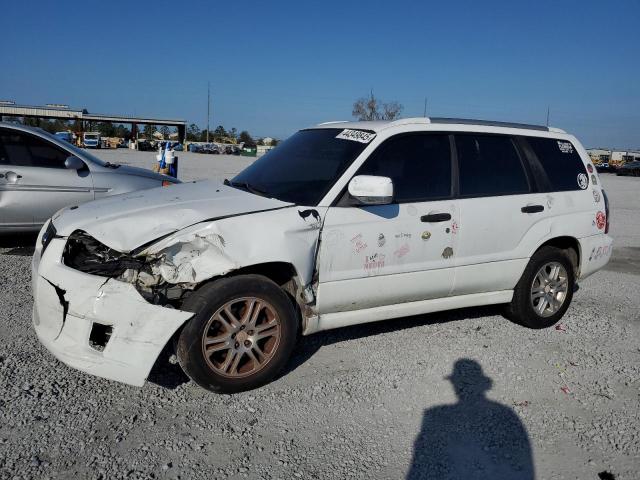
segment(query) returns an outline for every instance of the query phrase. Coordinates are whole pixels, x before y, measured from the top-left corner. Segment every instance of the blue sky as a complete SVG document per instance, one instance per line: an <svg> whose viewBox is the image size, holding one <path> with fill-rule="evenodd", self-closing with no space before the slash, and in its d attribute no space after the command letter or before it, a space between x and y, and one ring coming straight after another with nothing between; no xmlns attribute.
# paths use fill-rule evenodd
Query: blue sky
<svg viewBox="0 0 640 480"><path fill-rule="evenodd" d="M576 134L586 146L640 147L640 1L535 1L362 2L330 1L237 2L39 1L5 2L2 8L0 98L27 104L64 103L98 113L117 113L181 118L205 126L207 81L211 82L213 101L212 129L217 124L249 130L253 135L285 137L298 129L321 121L350 119L352 102L371 90L383 100L396 100L404 105L404 116L422 116L425 95L428 99L428 114L525 122L545 123L548 104L552 124Z"/></svg>

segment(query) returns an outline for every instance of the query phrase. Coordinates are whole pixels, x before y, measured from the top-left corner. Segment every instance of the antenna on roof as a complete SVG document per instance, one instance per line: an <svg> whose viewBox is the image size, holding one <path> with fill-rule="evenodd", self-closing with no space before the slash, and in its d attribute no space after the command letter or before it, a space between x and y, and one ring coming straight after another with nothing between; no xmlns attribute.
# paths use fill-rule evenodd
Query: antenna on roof
<svg viewBox="0 0 640 480"><path fill-rule="evenodd" d="M424 100L424 113L423 115L426 119L427 115L427 97L425 97Z"/></svg>
<svg viewBox="0 0 640 480"><path fill-rule="evenodd" d="M548 105L547 112L546 121L546 125L548 128L549 124L549 118L550 112L550 108Z"/></svg>

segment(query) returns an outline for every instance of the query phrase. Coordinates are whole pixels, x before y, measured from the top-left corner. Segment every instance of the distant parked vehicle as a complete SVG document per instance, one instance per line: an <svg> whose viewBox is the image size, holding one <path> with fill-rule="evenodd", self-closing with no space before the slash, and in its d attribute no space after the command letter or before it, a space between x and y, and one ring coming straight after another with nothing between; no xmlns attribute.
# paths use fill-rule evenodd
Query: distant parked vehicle
<svg viewBox="0 0 640 480"><path fill-rule="evenodd" d="M180 182L176 179L141 168L125 166L104 161L42 130L19 125L0 122L0 233L39 230L46 220L63 207L83 203L103 197Z"/></svg>
<svg viewBox="0 0 640 480"><path fill-rule="evenodd" d="M238 155L240 154L240 150L238 147L234 146L227 146L225 149L224 153L230 155Z"/></svg>
<svg viewBox="0 0 640 480"><path fill-rule="evenodd" d="M138 140L137 143L137 150L142 151L153 151L155 150L154 145L150 142L146 140Z"/></svg>
<svg viewBox="0 0 640 480"><path fill-rule="evenodd" d="M96 132L87 132L83 134L83 146L86 148L101 148L101 138L100 133Z"/></svg>
<svg viewBox="0 0 640 480"><path fill-rule="evenodd" d="M221 152L219 147L214 144L204 144L199 151L199 153L214 154L220 154Z"/></svg>
<svg viewBox="0 0 640 480"><path fill-rule="evenodd" d="M73 144L73 135L71 132L67 131L60 131L62 132L57 132L55 133L55 137L59 139L67 142Z"/></svg>
<svg viewBox="0 0 640 480"><path fill-rule="evenodd" d="M640 161L632 161L621 166L617 168L616 173L619 176L640 176Z"/></svg>
<svg viewBox="0 0 640 480"><path fill-rule="evenodd" d="M602 162L598 164L594 164L598 172L609 172L611 171L611 167L609 165L608 161L604 162Z"/></svg>

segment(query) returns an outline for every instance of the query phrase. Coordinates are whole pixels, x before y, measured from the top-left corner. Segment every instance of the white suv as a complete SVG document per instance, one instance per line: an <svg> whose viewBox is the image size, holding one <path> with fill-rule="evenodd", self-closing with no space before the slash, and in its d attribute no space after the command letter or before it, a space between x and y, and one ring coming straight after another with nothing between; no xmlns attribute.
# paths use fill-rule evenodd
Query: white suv
<svg viewBox="0 0 640 480"><path fill-rule="evenodd" d="M530 329L554 325L569 308L576 282L603 267L611 256L607 199L585 149L574 137L558 129L526 125L438 118L420 118L386 122L331 122L300 131L225 184L202 181L122 195L62 210L43 227L33 261L34 323L39 340L58 358L74 367L96 375L141 386L162 349L173 339L179 363L187 374L202 387L219 392L237 392L267 383L286 364L300 331L303 335L348 325L477 305L506 304L506 315Z"/></svg>

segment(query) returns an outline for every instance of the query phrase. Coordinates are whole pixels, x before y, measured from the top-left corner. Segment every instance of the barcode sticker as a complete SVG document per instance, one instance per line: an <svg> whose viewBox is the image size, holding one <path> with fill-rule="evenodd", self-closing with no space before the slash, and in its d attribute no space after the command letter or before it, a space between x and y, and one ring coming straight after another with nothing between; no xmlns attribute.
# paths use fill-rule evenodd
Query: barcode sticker
<svg viewBox="0 0 640 480"><path fill-rule="evenodd" d="M376 133L367 132L365 131L348 129L344 129L342 132L335 137L341 139L354 141L367 144L371 142L375 137Z"/></svg>

